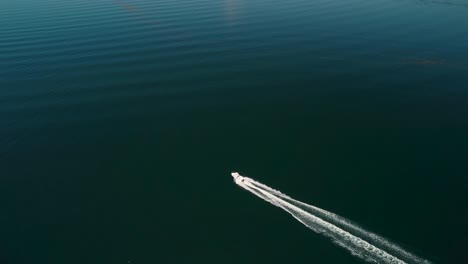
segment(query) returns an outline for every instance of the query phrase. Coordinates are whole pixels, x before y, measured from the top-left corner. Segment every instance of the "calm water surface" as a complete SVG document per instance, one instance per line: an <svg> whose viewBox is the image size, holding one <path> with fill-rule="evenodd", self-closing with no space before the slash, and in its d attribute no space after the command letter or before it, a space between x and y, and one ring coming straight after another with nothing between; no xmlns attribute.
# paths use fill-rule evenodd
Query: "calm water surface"
<svg viewBox="0 0 468 264"><path fill-rule="evenodd" d="M355 257L299 224L287 214L235 186L229 174L233 169L317 206L338 213L437 263L466 263L468 143L468 2L461 0L168 0L1 0L0 13L0 263L362 263Z"/></svg>

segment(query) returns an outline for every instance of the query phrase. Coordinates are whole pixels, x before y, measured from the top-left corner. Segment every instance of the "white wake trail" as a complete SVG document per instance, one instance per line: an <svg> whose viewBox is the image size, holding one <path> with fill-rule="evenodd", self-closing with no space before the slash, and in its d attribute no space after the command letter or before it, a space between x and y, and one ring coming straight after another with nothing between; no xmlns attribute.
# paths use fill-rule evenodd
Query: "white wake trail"
<svg viewBox="0 0 468 264"><path fill-rule="evenodd" d="M237 178L235 181L239 186L247 190L262 199L286 211L303 224L312 230L331 238L333 242L349 250L352 254L370 262L394 264L415 263L430 263L418 258L386 240L355 225L349 221L328 211L303 203L267 186L247 177L240 176L241 179ZM407 258L411 261L406 262Z"/></svg>
<svg viewBox="0 0 468 264"><path fill-rule="evenodd" d="M313 214L329 222L346 230L351 233L360 237L365 240L390 253L398 256L405 261L411 263L420 263L429 264L430 262L415 255L407 251L386 239L372 232L365 230L356 224L349 220L333 213L311 205L302 202L294 199L281 192L263 184L248 177L244 177L245 180L257 187L273 194Z"/></svg>

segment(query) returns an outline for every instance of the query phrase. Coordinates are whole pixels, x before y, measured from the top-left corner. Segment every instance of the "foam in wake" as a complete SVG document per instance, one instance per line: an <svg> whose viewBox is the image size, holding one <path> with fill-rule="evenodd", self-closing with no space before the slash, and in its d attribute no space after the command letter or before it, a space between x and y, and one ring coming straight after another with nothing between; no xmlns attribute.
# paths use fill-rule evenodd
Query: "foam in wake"
<svg viewBox="0 0 468 264"><path fill-rule="evenodd" d="M431 263L410 253L393 243L375 234L368 231L346 219L335 214L311 205L296 200L280 192L250 178L242 176L237 173L232 174L236 184L264 200L284 210L310 229L331 238L332 241L348 250L354 255L366 261L378 263Z"/></svg>

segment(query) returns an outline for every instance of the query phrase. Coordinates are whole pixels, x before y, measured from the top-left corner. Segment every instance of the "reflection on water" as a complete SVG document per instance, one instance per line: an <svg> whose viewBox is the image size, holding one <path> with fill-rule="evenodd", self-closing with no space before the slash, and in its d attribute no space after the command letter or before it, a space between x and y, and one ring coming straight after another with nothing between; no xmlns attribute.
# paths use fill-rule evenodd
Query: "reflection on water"
<svg viewBox="0 0 468 264"><path fill-rule="evenodd" d="M223 0L224 2L223 8L224 12L225 19L228 25L232 26L237 24L241 14L242 10L243 2L245 0Z"/></svg>
<svg viewBox="0 0 468 264"><path fill-rule="evenodd" d="M409 58L405 58L400 61L404 64L423 65L440 65L447 64L445 60L441 59L431 59L413 58L415 59Z"/></svg>
<svg viewBox="0 0 468 264"><path fill-rule="evenodd" d="M127 11L132 13L140 11L139 10L139 8L137 6L133 5L121 0L113 0L116 4L127 10Z"/></svg>
<svg viewBox="0 0 468 264"><path fill-rule="evenodd" d="M159 25L159 21L158 20L153 18L147 14L145 14L144 10L138 6L132 3L131 5L128 1L121 0L112 0L115 4L126 10L130 15L142 22L153 26L157 26Z"/></svg>
<svg viewBox="0 0 468 264"><path fill-rule="evenodd" d="M416 0L424 4L429 4L427 5L433 4L437 4L450 6L457 7L468 7L468 3L465 1L446 0Z"/></svg>

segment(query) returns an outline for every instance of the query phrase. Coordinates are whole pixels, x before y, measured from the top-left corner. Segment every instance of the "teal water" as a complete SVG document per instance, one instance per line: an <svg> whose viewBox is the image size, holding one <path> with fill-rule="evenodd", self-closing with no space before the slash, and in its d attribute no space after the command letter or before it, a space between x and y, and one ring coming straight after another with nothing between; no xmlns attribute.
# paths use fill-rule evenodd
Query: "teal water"
<svg viewBox="0 0 468 264"><path fill-rule="evenodd" d="M0 263L362 263L359 259L302 226L285 213L235 186L229 173L234 170L287 193L293 197L348 218L435 263L466 263L468 146L468 2L461 0L348 0L287 1L269 0L69 0L2 0L0 10Z"/></svg>

